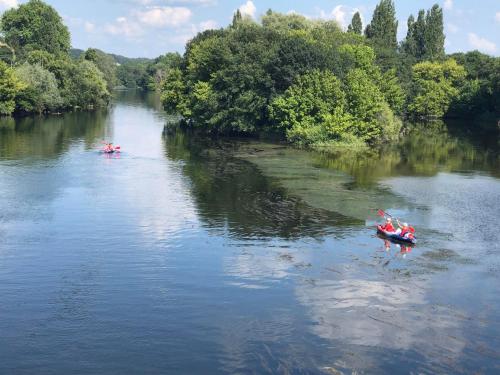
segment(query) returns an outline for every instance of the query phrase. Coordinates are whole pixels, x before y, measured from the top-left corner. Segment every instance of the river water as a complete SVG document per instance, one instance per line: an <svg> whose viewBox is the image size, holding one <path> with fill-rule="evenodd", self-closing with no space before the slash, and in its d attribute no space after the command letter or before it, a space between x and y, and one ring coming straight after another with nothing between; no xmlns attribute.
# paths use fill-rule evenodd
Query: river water
<svg viewBox="0 0 500 375"><path fill-rule="evenodd" d="M245 140L207 141L185 133L162 134L166 119L155 96L128 92L120 93L113 107L104 112L67 114L59 116L0 120L0 374L371 374L500 373L500 257L498 221L500 212L500 165L497 136L474 137L440 123L412 128L403 143L364 155L323 155L291 149L278 144ZM374 234L377 207L410 221L417 229L418 245L412 248L388 243ZM109 156L97 152L104 138L122 145L122 154Z"/></svg>

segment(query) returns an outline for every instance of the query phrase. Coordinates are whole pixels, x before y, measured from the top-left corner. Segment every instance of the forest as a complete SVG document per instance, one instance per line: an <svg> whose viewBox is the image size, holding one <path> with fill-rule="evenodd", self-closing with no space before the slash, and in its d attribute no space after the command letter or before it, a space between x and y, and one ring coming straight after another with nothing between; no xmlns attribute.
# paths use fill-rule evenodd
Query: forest
<svg viewBox="0 0 500 375"><path fill-rule="evenodd" d="M185 126L216 134L253 135L263 133L278 133L294 144L319 148L343 145L363 145L390 141L400 134L403 119L426 120L445 118L469 118L473 127L485 124L494 130L500 111L500 59L476 51L449 55L444 51L443 11L437 4L427 10L420 10L416 18L409 15L407 37L401 42L397 41L397 22L395 4L390 0L381 0L375 9L370 23L363 28L360 13L355 13L346 32L334 21L308 19L300 14L283 14L268 10L258 22L236 12L231 24L223 29L201 32L189 42L179 67L169 70L162 84L162 98L166 111L183 115Z"/></svg>
<svg viewBox="0 0 500 375"><path fill-rule="evenodd" d="M19 115L35 113L54 113L78 109L89 109L107 106L116 88L136 88L155 91L165 74L165 70L173 63L177 64L181 57L178 53L168 53L155 59L132 59L107 53L90 47L87 51L71 49L70 34L61 17L54 8L39 0L32 0L3 13L0 18L0 115Z"/></svg>

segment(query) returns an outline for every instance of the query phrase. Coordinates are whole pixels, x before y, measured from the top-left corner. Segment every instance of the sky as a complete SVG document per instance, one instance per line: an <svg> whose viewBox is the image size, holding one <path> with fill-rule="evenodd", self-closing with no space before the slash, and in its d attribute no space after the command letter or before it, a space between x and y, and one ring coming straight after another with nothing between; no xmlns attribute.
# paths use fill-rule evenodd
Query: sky
<svg viewBox="0 0 500 375"><path fill-rule="evenodd" d="M155 57L168 52L177 51L182 53L186 42L199 32L207 29L224 27L229 24L236 9L257 20L270 8L283 13L296 12L311 18L335 19L346 29L355 11L360 11L364 25L370 21L375 7L379 0L341 0L337 1L325 0L276 0L272 1L258 0L45 0L59 12L71 33L73 47L83 49L91 47L130 57ZM476 50L500 57L500 0L395 0L397 17L399 21L398 36L401 41L407 33L406 21L410 14L416 15L419 9L429 9L435 2L443 7L446 39L445 48L447 53ZM26 2L26 0L0 0L0 12Z"/></svg>

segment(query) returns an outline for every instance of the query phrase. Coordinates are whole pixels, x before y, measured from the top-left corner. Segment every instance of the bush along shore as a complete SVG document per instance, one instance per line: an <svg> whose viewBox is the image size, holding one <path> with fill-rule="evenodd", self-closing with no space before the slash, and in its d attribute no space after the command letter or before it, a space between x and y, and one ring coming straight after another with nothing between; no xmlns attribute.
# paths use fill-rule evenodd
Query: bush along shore
<svg viewBox="0 0 500 375"><path fill-rule="evenodd" d="M438 5L408 18L408 36L399 44L396 38L398 25L393 1L383 0L376 7L371 22L363 29L359 13L355 14L346 32L334 21L311 20L298 14L280 14L270 10L257 22L236 12L232 23L226 28L201 32L187 43L185 53L178 65L171 67L161 82L162 101L167 112L182 115L184 126L211 134L257 135L263 132L278 134L294 145L325 149L347 146L351 148L392 141L400 134L403 118L432 119L447 117L482 118L494 129L500 110L500 59L476 52L446 55L444 50L443 11Z"/></svg>

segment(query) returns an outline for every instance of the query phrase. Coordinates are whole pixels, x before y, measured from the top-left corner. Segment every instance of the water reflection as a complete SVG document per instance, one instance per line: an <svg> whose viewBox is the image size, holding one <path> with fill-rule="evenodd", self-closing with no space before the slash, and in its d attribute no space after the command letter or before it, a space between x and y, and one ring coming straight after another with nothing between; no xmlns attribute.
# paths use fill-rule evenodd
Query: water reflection
<svg viewBox="0 0 500 375"><path fill-rule="evenodd" d="M167 155L170 159L183 162L183 173L189 177L192 194L197 203L198 212L209 228L229 229L231 233L243 238L279 236L285 238L308 236L323 236L330 232L342 236L342 228L362 224L360 221L319 208L313 208L289 193L277 183L263 175L254 165L234 157L232 150L228 151L225 144L201 140L182 132L176 132L165 137Z"/></svg>
<svg viewBox="0 0 500 375"><path fill-rule="evenodd" d="M120 373L284 373L304 374L345 373L498 373L500 326L497 322L500 303L498 291L499 270L497 218L500 205L500 181L493 176L493 152L459 144L446 150L450 156L417 145L434 142L415 136L416 144L378 156L328 155L333 164L322 167L324 155L308 153L274 144L247 141L208 142L180 132L161 138L165 115L155 111L155 99L125 93L102 125L94 124L91 115L84 128L68 122L68 130L45 126L58 118L47 118L48 124L22 126L7 120L0 132L15 143L1 139L0 182L0 332L0 372L54 374L83 373L115 374ZM391 212L408 218L418 229L419 245L413 250L393 245L388 250L367 219L378 208L395 207ZM90 147L105 135L125 148L119 159L106 159ZM422 170L420 157L434 165ZM387 166L378 168L377 159L385 157ZM456 136L448 130L451 144Z"/></svg>
<svg viewBox="0 0 500 375"><path fill-rule="evenodd" d="M159 94L141 90L120 90L114 92L115 100L116 102L129 106L140 107L143 109L147 108L152 109L158 112L162 109L161 99Z"/></svg>
<svg viewBox="0 0 500 375"><path fill-rule="evenodd" d="M486 135L478 139L473 139L469 136L465 136L457 127L448 127L443 121L437 121L425 124L409 124L405 136L399 143L371 150L365 153L341 153L333 155L317 154L315 159L318 166L344 171L354 178L355 186L371 186L377 183L380 179L395 176L433 176L440 172L484 171L496 177L500 177L500 157L497 146L491 143L490 136ZM492 138L496 137L493 133Z"/></svg>
<svg viewBox="0 0 500 375"><path fill-rule="evenodd" d="M374 372L378 372L383 369L393 371L399 367L399 371L406 369L442 371L439 358L446 358L450 361L445 367L459 360L466 345L462 325L467 319L460 310L429 303L426 294L427 285L423 282L412 280L405 283L396 280L342 279L340 280L318 280L314 283L304 283L296 288L297 299L308 308L314 323L311 328L316 335L334 342L338 342L339 358L348 364L348 368ZM391 368L391 363L382 363L377 357L382 349L393 355L402 356L405 351L410 355L405 359L401 359L396 368ZM415 352L428 358L426 363L420 363L419 359L414 357ZM353 351L358 354L354 357L349 354ZM368 348L376 349L371 354Z"/></svg>
<svg viewBox="0 0 500 375"><path fill-rule="evenodd" d="M83 112L67 113L62 115L44 116L32 116L20 118L0 117L0 159L47 158L51 158L59 156L67 151L73 143L82 143L86 149L94 148L96 143L102 139L106 131L108 111L97 111L95 112Z"/></svg>

